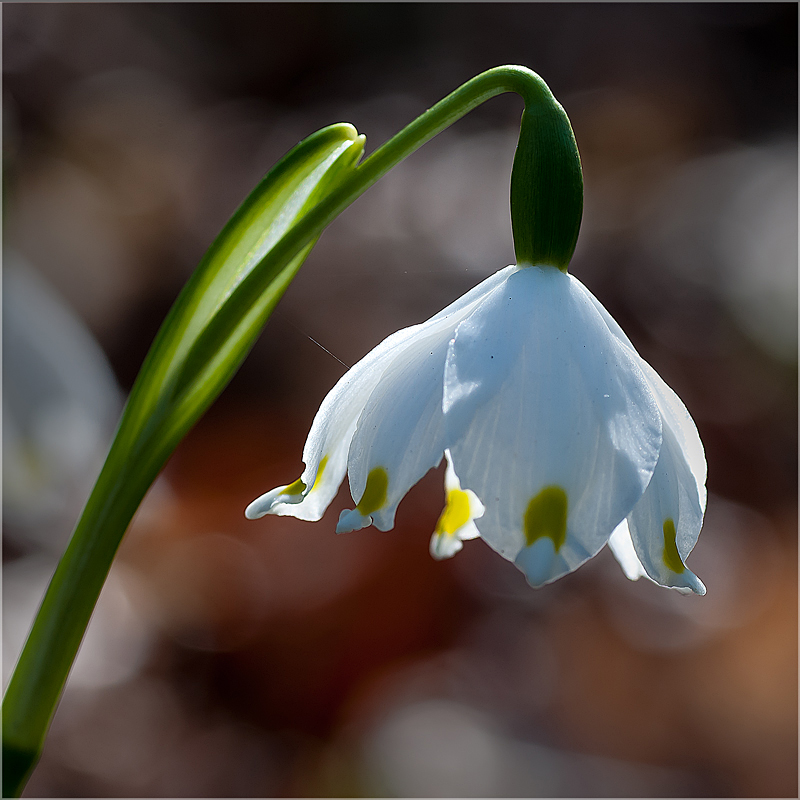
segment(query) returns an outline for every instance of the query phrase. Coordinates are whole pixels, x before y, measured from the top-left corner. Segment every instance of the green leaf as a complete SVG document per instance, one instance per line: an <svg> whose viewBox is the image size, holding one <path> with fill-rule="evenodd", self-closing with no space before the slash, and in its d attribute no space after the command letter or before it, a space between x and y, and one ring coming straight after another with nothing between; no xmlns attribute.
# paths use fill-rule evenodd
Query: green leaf
<svg viewBox="0 0 800 800"><path fill-rule="evenodd" d="M239 208L212 245L170 312L145 362L131 396L130 430L124 434L137 437L145 425L166 429L179 436L185 431L182 420L192 421L209 392L216 393L224 387L250 349L259 331L313 246L312 240L286 265L270 259L272 249L305 212L333 190L350 173L363 152L364 139L351 125L342 123L322 129L299 144L276 165Z"/></svg>
<svg viewBox="0 0 800 800"><path fill-rule="evenodd" d="M173 306L148 353L125 408L111 450L62 559L52 579L10 683L3 704L3 796L18 795L36 763L60 695L117 548L142 499L178 442L226 385L246 355L275 306L317 240L294 236L297 244L286 247L285 237L314 206L333 192L351 175L363 152L364 140L351 125L342 123L322 129L301 142L273 168L239 208L212 245Z"/></svg>

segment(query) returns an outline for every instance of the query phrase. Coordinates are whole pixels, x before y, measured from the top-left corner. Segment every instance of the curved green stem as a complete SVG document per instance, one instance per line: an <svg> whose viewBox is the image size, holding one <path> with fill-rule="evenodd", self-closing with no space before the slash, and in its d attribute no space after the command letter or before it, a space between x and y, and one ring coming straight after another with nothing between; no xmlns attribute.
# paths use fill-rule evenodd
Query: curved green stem
<svg viewBox="0 0 800 800"><path fill-rule="evenodd" d="M512 223L518 264L551 264L565 270L575 246L582 214L583 188L580 158L568 117L543 80L531 70L520 66L501 66L484 72L464 84L417 118L368 157L341 186L322 201L277 246L292 253L299 243L308 241L385 174L421 146L488 99L503 93L514 92L522 97L525 105L519 142L512 172ZM531 225L532 205L558 208L556 224L560 231L537 230L540 220ZM540 174L543 166L548 174L537 176L537 166Z"/></svg>
<svg viewBox="0 0 800 800"><path fill-rule="evenodd" d="M511 65L491 69L471 79L418 117L364 160L338 187L327 195L277 242L271 253L276 268L286 264L298 250L316 237L343 211L391 169L431 139L487 100L512 91L524 99L520 136L511 176L511 210L516 259L519 265L553 265L565 272L575 247L582 215L583 187L580 157L568 117L541 77L528 68ZM262 291L268 276L254 269L241 282L241 297L250 297Z"/></svg>
<svg viewBox="0 0 800 800"><path fill-rule="evenodd" d="M552 264L566 270L580 223L580 163L568 119L540 76L523 67L504 66L481 73L428 110L354 168L364 142L349 125L332 126L308 138L281 161L239 209L212 246L165 321L139 374L107 459L46 594L8 688L3 705L3 796L18 796L38 759L55 709L97 599L122 538L139 504L179 441L228 383L321 231L367 189L412 152L487 99L506 92L517 92L526 102L512 177L512 219L518 264ZM569 224L554 220L548 194ZM278 239L262 253L266 227ZM286 214L294 215L288 229L281 228Z"/></svg>

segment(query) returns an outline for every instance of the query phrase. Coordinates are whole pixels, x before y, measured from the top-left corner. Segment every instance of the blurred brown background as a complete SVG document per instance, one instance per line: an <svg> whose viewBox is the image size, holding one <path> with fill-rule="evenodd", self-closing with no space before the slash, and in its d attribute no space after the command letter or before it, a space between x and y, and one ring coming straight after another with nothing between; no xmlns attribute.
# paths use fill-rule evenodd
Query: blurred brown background
<svg viewBox="0 0 800 800"><path fill-rule="evenodd" d="M4 4L4 420L4 680L8 677L42 593L100 465L124 397L170 304L220 227L264 172L297 141L332 121L352 121L373 148L479 70L504 63L526 64L544 77L572 119L585 168L586 210L572 271L601 299L646 357L687 402L706 445L710 500L704 530L689 563L709 588L706 598L683 597L643 581L629 583L607 551L558 583L537 591L479 540L446 564L430 560L426 544L443 500L441 473L427 476L401 505L395 530L334 536L335 519L349 500L345 489L319 524L276 518L247 523L242 510L257 495L300 474L303 441L318 404L345 368L313 341L351 365L389 332L427 317L492 272L513 261L507 186L521 105L513 95L494 99L430 143L373 188L327 230L235 380L178 450L144 504L119 552L27 796L797 796L797 6L793 4L89 4Z"/></svg>

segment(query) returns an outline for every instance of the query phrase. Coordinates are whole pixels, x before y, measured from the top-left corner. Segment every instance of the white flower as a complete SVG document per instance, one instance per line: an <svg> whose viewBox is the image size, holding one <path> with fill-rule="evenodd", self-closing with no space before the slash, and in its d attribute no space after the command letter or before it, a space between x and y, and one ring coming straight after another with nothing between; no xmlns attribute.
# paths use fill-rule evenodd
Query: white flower
<svg viewBox="0 0 800 800"><path fill-rule="evenodd" d="M372 524L380 530L392 529L397 506L411 486L446 456L446 504L430 544L434 558L449 557L461 549L461 541L478 535L504 557L515 562L532 586L540 586L574 570L608 543L630 579L644 575L663 586L705 594L704 585L683 564L698 538L704 512L706 467L703 448L692 419L677 396L639 355L611 316L578 280L554 267L506 267L429 320L391 335L346 373L327 396L313 422L303 453L305 468L299 480L263 495L246 508L249 519L272 514L319 520L347 474L356 508L341 513L336 532L352 531Z"/></svg>

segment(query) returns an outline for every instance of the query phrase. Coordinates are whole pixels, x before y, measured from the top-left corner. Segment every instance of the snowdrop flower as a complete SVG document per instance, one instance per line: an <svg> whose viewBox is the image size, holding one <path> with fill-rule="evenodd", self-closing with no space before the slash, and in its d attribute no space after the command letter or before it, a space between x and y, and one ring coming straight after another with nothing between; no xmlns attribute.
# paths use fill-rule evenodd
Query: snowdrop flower
<svg viewBox="0 0 800 800"><path fill-rule="evenodd" d="M428 321L394 333L351 368L328 394L315 417L303 453L305 468L299 479L260 496L245 511L251 520L267 514L290 515L305 520L320 520L347 473L355 508L342 512L336 530L343 533L373 525L381 531L393 528L397 506L411 487L444 458L446 503L431 539L431 554L438 559L455 555L464 540L478 536L521 569L532 586L540 586L571 572L608 544L631 580L644 576L663 586L704 594L706 588L684 564L698 537L704 515L706 466L703 448L693 421L679 398L641 357L608 312L580 282L564 270L549 266L509 266L488 278Z"/></svg>

